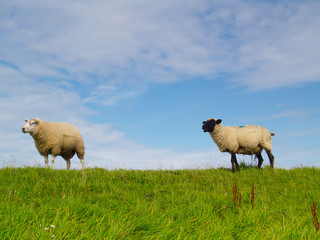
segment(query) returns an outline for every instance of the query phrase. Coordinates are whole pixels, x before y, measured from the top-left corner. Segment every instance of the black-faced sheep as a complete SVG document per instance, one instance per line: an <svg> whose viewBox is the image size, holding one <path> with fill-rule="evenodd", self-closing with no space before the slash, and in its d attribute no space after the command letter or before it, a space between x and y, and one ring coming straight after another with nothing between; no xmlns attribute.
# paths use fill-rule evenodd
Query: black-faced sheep
<svg viewBox="0 0 320 240"><path fill-rule="evenodd" d="M32 119L28 120L24 120L27 122L22 128L23 133L29 133L33 137L35 145L39 153L44 157L46 169L48 166L48 155L51 154L52 156L52 169L54 169L54 163L55 157L59 155L63 157L66 161L67 165L67 170L71 169L70 168L70 160L74 155L76 153L81 162L83 170L85 167L84 157L85 153L85 149L83 140L79 130L74 126L67 123L47 122L40 119Z"/></svg>
<svg viewBox="0 0 320 240"><path fill-rule="evenodd" d="M242 154L251 155L255 154L258 159L258 168L260 168L262 164L263 160L261 153L264 148L270 160L270 165L273 169L274 163L274 157L272 154L272 149L271 138L274 134L269 132L267 129L261 126L247 125L239 127L233 126L224 126L221 124L222 120L220 119L208 119L207 121L203 121L203 125L202 128L204 132L209 132L213 140L217 145L221 152L228 152L231 154L232 172L235 172L235 164L238 171L239 169L239 165L236 158L236 154Z"/></svg>

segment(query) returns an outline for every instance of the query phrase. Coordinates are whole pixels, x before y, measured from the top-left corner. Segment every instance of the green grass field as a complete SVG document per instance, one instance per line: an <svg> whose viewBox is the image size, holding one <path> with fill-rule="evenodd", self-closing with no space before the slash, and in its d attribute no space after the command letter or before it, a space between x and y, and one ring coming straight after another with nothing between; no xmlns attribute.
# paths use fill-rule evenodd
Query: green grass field
<svg viewBox="0 0 320 240"><path fill-rule="evenodd" d="M189 170L167 171L143 171L91 169L84 171L47 170L42 168L8 168L0 169L0 189L1 193L0 218L0 239L313 239L320 238L320 234L315 227L311 208L314 200L316 206L320 208L320 170L315 168L300 168L289 170L267 168L260 170L253 168L244 168L239 172L232 174L229 169ZM254 199L252 199L252 185L254 185Z"/></svg>

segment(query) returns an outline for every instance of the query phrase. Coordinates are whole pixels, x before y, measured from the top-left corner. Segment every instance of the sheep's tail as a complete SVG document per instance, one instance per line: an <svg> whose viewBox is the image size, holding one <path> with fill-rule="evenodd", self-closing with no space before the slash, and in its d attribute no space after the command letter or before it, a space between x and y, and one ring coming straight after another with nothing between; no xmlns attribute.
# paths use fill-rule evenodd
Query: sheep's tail
<svg viewBox="0 0 320 240"><path fill-rule="evenodd" d="M274 136L276 134L274 133L269 133L272 135L270 136Z"/></svg>

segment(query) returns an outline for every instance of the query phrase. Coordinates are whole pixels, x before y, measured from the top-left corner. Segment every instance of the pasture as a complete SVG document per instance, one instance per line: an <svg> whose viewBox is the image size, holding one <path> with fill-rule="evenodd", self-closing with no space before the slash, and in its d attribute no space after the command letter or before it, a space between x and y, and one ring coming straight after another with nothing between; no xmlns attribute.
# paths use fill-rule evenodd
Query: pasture
<svg viewBox="0 0 320 240"><path fill-rule="evenodd" d="M289 170L265 168L259 170L249 167L242 167L241 171L234 174L228 169L186 170L120 170L88 169L84 171L47 170L42 168L27 168L0 168L0 239L314 239L319 238L320 234L315 225L316 216L311 211L314 202L316 207L320 207L320 170L316 168L298 168ZM317 208L316 213L320 214Z"/></svg>

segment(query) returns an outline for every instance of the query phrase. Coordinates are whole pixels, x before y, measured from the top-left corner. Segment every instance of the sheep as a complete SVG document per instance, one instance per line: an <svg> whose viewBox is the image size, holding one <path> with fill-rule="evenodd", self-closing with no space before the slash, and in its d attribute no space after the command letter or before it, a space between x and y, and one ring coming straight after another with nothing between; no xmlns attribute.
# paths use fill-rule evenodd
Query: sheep
<svg viewBox="0 0 320 240"><path fill-rule="evenodd" d="M22 133L29 133L33 137L35 145L40 155L44 156L45 163L45 167L48 168L48 155L51 154L52 156L51 163L52 161L52 169L54 169L54 161L56 156L60 155L65 159L67 166L67 170L71 169L70 168L70 160L74 155L76 153L81 162L83 170L85 169L84 154L85 156L85 149L83 140L79 130L74 126L70 124L61 122L46 122L38 118L28 120L24 120L27 122L22 128Z"/></svg>
<svg viewBox="0 0 320 240"><path fill-rule="evenodd" d="M235 172L235 164L238 171L239 171L239 165L236 158L236 154L240 154L251 155L255 154L258 159L258 167L260 170L263 160L261 153L264 148L269 158L270 162L270 165L273 169L274 163L274 157L272 154L272 150L271 137L275 133L270 133L267 129L261 126L247 125L239 127L233 126L224 126L221 124L222 120L220 119L208 119L207 121L203 121L203 125L202 128L204 132L209 132L213 140L217 145L221 152L228 152L231 154L232 172Z"/></svg>

